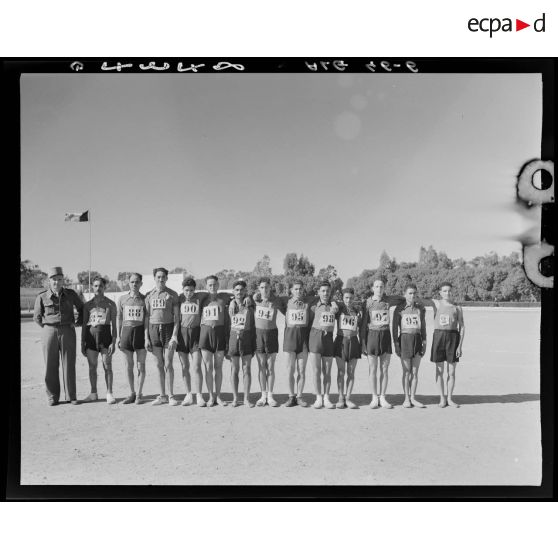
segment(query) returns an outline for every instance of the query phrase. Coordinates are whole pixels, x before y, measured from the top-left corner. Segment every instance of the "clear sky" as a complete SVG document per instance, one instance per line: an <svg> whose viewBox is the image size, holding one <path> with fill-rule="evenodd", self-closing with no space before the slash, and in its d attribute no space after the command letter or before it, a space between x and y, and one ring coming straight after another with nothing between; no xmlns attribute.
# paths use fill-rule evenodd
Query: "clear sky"
<svg viewBox="0 0 558 558"><path fill-rule="evenodd" d="M89 224L64 222L64 212L92 210L92 268L115 279L119 271L137 270L146 273L156 266L183 266L199 277L227 268L250 270L264 254L270 255L273 272L280 273L286 252L305 253L318 269L332 263L344 279L376 266L383 248L399 261L416 261L420 246L432 245L452 257L470 258L494 250L503 255L522 248L514 237L532 225L514 209L515 177L524 161L540 156L542 85L539 74L509 75L264 74L72 75L23 75L21 80L22 216L21 255L44 268L60 264L71 278L89 266Z"/></svg>

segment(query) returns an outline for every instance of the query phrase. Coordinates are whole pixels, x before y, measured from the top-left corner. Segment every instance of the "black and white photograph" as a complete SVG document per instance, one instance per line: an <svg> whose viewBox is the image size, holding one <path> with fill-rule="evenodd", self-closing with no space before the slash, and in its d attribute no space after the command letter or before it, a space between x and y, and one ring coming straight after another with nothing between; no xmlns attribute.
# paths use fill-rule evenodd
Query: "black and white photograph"
<svg viewBox="0 0 558 558"><path fill-rule="evenodd" d="M395 487L540 487L543 480L543 431L541 417L541 383L550 371L541 366L541 302L553 289L553 240L540 237L544 205L554 201L553 162L541 150L551 83L542 78L554 65L480 60L477 65L416 59L293 59L267 61L125 58L68 60L19 69L21 187L20 308L20 487L89 486L147 486Z"/></svg>

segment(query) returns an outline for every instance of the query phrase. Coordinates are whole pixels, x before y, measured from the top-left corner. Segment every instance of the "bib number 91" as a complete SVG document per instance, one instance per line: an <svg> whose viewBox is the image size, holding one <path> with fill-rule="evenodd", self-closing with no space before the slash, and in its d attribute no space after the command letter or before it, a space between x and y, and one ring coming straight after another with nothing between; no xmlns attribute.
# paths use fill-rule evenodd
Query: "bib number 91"
<svg viewBox="0 0 558 558"><path fill-rule="evenodd" d="M203 309L203 317L208 320L217 320L219 316L219 307L214 305L215 306L208 306Z"/></svg>

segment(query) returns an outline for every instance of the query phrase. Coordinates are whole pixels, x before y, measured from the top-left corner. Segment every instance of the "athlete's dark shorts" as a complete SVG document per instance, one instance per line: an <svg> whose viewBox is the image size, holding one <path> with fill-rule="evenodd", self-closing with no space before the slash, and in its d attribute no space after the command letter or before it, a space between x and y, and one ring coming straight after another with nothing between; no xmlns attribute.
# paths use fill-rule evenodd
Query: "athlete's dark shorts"
<svg viewBox="0 0 558 558"><path fill-rule="evenodd" d="M361 344L357 336L348 336L338 335L334 342L334 353L335 357L339 358L346 362L355 359L359 359L361 356Z"/></svg>
<svg viewBox="0 0 558 558"><path fill-rule="evenodd" d="M309 336L309 352L320 354L323 357L332 357L334 354L333 332L327 332L323 330L315 328L311 328Z"/></svg>
<svg viewBox="0 0 558 558"><path fill-rule="evenodd" d="M152 346L155 347L168 348L168 344L171 339L174 327L174 323L170 323L162 324L149 324L149 335Z"/></svg>
<svg viewBox="0 0 558 558"><path fill-rule="evenodd" d="M110 325L101 325L99 326L86 326L85 335L84 337L86 349L101 352L101 350L108 349L112 342L111 327Z"/></svg>
<svg viewBox="0 0 558 558"><path fill-rule="evenodd" d="M121 331L120 348L121 350L134 351L145 349L145 334L143 325L139 325L137 326L123 326Z"/></svg>
<svg viewBox="0 0 558 558"><path fill-rule="evenodd" d="M278 336L278 329L256 329L256 352L261 353L265 353L270 354L277 353L279 349Z"/></svg>
<svg viewBox="0 0 558 558"><path fill-rule="evenodd" d="M458 331L452 330L434 330L431 351L431 362L441 362L446 361L449 363L459 362L459 358L456 357L456 351L459 345L460 335Z"/></svg>
<svg viewBox="0 0 558 558"><path fill-rule="evenodd" d="M229 356L234 357L253 355L255 348L255 337L253 333L248 330L244 330L238 333L233 330L230 334L229 340L228 351Z"/></svg>
<svg viewBox="0 0 558 558"><path fill-rule="evenodd" d="M379 356L386 354L392 354L391 334L389 329L375 330L369 329L366 342L366 350L368 355Z"/></svg>
<svg viewBox="0 0 558 558"><path fill-rule="evenodd" d="M407 359L411 359L417 356L423 356L422 351L422 335L419 333L402 333L399 340L401 349L401 358Z"/></svg>
<svg viewBox="0 0 558 558"><path fill-rule="evenodd" d="M284 352L293 352L298 354L308 350L308 327L286 327L284 332L283 349Z"/></svg>
<svg viewBox="0 0 558 558"><path fill-rule="evenodd" d="M199 350L200 326L196 327L190 328L180 327L177 335L178 340L177 351L185 353L193 353Z"/></svg>
<svg viewBox="0 0 558 558"><path fill-rule="evenodd" d="M213 327L202 324L200 328L199 348L214 353L218 351L225 351L227 342L225 335L225 326L217 326Z"/></svg>

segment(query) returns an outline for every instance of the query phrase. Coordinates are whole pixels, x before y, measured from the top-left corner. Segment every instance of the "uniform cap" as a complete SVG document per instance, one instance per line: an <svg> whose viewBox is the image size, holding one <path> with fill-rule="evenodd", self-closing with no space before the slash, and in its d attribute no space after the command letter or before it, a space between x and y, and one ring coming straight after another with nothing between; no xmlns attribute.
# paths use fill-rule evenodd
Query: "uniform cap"
<svg viewBox="0 0 558 558"><path fill-rule="evenodd" d="M50 278L57 275L64 275L61 267L51 267L49 271L49 278Z"/></svg>

